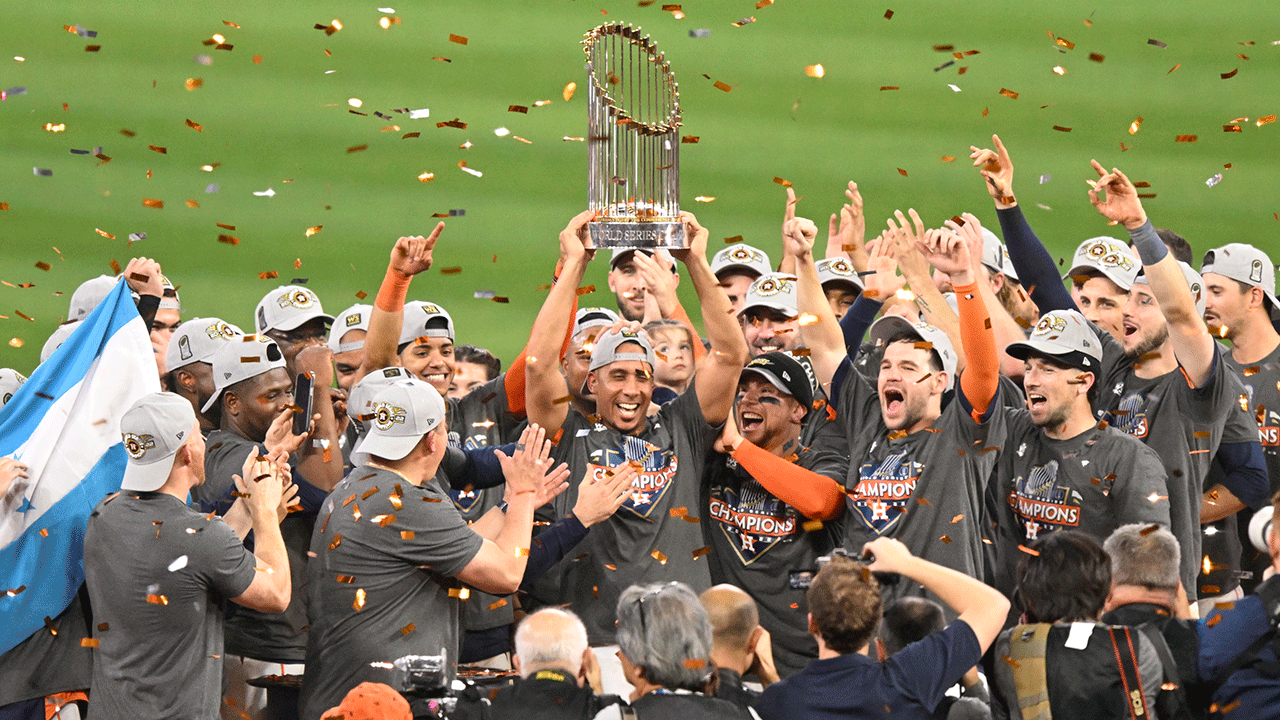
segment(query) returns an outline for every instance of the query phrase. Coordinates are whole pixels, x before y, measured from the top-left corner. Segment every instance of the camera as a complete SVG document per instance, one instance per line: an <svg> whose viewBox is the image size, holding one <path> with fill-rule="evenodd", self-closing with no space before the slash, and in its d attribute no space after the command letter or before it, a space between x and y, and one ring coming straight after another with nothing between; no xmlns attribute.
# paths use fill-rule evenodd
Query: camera
<svg viewBox="0 0 1280 720"><path fill-rule="evenodd" d="M401 657L393 662L392 679L391 687L407 697L430 698L441 698L449 695L450 685L448 674L447 651L443 646L439 655L412 655Z"/></svg>
<svg viewBox="0 0 1280 720"><path fill-rule="evenodd" d="M1265 554L1269 552L1268 539L1273 529L1273 523L1274 507L1268 506L1255 513L1249 524L1247 534L1252 545L1260 552Z"/></svg>

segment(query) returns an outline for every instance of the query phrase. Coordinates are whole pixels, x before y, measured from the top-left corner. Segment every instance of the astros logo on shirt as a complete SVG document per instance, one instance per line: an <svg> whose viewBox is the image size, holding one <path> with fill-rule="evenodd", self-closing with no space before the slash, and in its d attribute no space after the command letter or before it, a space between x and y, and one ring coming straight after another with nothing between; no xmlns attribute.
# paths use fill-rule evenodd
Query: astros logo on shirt
<svg viewBox="0 0 1280 720"><path fill-rule="evenodd" d="M737 556L744 566L750 565L775 545L795 534L797 530L796 514L790 507L764 490L758 482L752 479L744 482L739 492L724 486L712 486L709 504L709 512L734 549Z"/></svg>
<svg viewBox="0 0 1280 720"><path fill-rule="evenodd" d="M1042 466L1037 466L1025 477L1017 477L1007 500L1015 515L1024 527L1026 540L1035 540L1040 532L1064 528L1078 527L1080 520L1079 495L1074 490L1057 482L1059 463L1055 458Z"/></svg>
<svg viewBox="0 0 1280 720"><path fill-rule="evenodd" d="M596 482L608 478L614 468L628 462L640 464L638 476L632 483L632 492L621 507L642 518L650 518L671 486L678 468L678 459L672 450L660 448L636 437L624 436L622 448L604 448L593 451L589 456L587 472Z"/></svg>
<svg viewBox="0 0 1280 720"><path fill-rule="evenodd" d="M1154 409L1148 409L1149 397L1143 392L1132 392L1122 397L1117 406L1117 410L1112 412L1109 421L1111 425L1124 432L1145 441L1149 432L1149 410L1154 413Z"/></svg>
<svg viewBox="0 0 1280 720"><path fill-rule="evenodd" d="M877 465L872 462L865 463L859 468L859 483L848 495L848 502L867 526L878 534L883 535L892 530L907 508L907 504L913 495L923 464L907 459L907 448L887 457Z"/></svg>

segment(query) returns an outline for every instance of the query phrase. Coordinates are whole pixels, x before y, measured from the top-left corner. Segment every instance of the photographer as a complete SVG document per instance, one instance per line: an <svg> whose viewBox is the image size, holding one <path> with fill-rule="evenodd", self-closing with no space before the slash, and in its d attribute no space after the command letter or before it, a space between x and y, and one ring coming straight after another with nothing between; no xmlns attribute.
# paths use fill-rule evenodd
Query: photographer
<svg viewBox="0 0 1280 720"><path fill-rule="evenodd" d="M868 717L928 717L941 702L946 690L977 664L1002 627L1010 603L999 592L962 573L913 556L901 542L887 537L865 544L863 554L873 556L868 565L837 555L817 574L808 592L809 624L819 646L819 658L800 673L767 687L756 707L764 720L781 719ZM873 572L898 573L920 584L951 606L959 618L945 629L906 647L881 664L866 655L881 617L881 593Z"/></svg>

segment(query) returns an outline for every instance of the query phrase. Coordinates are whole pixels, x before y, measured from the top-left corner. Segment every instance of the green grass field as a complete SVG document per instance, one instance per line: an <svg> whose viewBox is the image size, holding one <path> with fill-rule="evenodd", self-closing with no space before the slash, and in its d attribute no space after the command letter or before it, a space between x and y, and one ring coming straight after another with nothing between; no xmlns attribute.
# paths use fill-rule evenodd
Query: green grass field
<svg viewBox="0 0 1280 720"><path fill-rule="evenodd" d="M1272 2L1203 3L886 0L880 4L827 0L683 2L683 16L632 2L441 0L390 3L401 22L383 30L375 2L74 2L22 3L7 1L0 30L0 88L28 88L0 103L0 247L0 364L29 372L79 282L137 254L158 258L181 291L186 317L217 315L248 328L256 301L277 283L307 277L331 314L375 291L396 236L429 232L435 213L466 210L451 220L436 253L437 266L462 272L418 278L411 297L442 302L458 321L459 341L488 346L507 360L523 345L555 260L557 231L585 205L586 145L561 138L587 134L581 35L599 22L622 21L642 26L666 53L681 84L685 129L701 141L682 146L682 200L712 232L713 251L737 234L775 254L784 193L775 176L795 183L801 214L821 220L838 208L847 179L861 183L871 229L896 208L916 207L930 224L968 209L995 225L989 200L967 159L968 147L1000 132L1016 162L1018 194L1034 226L1060 257L1080 240L1110 231L1085 198L1091 156L1151 185L1147 209L1156 223L1183 233L1198 251L1231 241L1253 242L1279 258L1280 123L1257 126L1256 119L1280 112L1280 31ZM430 118L412 120L392 108L430 108ZM473 298L478 289L510 297L509 305ZM312 27L336 19L344 28L331 36ZM69 152L100 147L111 162ZM67 25L98 31L92 40L63 30ZM587 278L604 290L604 261ZM219 32L230 50L201 45ZM824 78L806 77L805 66L823 64ZM569 81L580 85L571 101L560 96ZM468 124L465 130L435 125L456 118ZM238 247L217 242L220 233L239 237ZM532 142L495 136L499 126ZM1222 127L1243 116L1239 134ZM583 300L611 304L603 291ZM349 113L354 97L367 117ZM461 160L484 177L461 172ZM127 247L130 232L147 238Z"/></svg>

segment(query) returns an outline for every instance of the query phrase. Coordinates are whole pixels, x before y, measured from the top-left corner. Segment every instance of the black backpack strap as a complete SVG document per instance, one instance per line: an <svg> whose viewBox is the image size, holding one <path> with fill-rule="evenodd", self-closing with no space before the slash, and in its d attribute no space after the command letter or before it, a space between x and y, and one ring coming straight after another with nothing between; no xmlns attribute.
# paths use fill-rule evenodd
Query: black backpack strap
<svg viewBox="0 0 1280 720"><path fill-rule="evenodd" d="M1112 626L1107 629L1113 648L1125 695L1126 704L1131 720L1146 720L1150 717L1139 669L1134 639L1128 627L1120 626Z"/></svg>
<svg viewBox="0 0 1280 720"><path fill-rule="evenodd" d="M1151 641L1162 664L1164 684L1157 696L1157 712L1161 720L1192 720L1186 690L1182 685L1178 666L1162 633L1151 623L1144 623L1136 628ZM1172 690L1164 689L1171 686Z"/></svg>
<svg viewBox="0 0 1280 720"><path fill-rule="evenodd" d="M1259 650L1274 641L1280 641L1280 576L1272 578L1258 587L1255 594L1262 599L1269 623L1269 629L1216 674L1205 689L1206 694L1210 696L1217 692L1234 673L1257 662ZM1278 657L1280 657L1280 648L1277 648Z"/></svg>
<svg viewBox="0 0 1280 720"><path fill-rule="evenodd" d="M634 707L626 704L620 704L620 711L622 720L638 720L638 714Z"/></svg>

